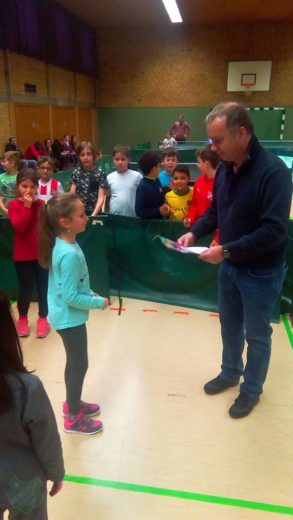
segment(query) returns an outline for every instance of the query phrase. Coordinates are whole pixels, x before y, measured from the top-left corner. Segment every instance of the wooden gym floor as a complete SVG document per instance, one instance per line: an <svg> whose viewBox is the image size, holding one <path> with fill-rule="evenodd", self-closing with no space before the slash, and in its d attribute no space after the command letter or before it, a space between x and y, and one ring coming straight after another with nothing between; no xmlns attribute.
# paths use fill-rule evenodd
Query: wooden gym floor
<svg viewBox="0 0 293 520"><path fill-rule="evenodd" d="M113 298L112 309L91 312L88 324L89 348L89 367L84 386L83 399L99 402L102 408L101 418L104 423L104 432L88 437L64 433L61 406L65 391L63 377L65 358L60 338L53 330L45 340L35 339L36 305L32 305L30 310L31 336L22 341L26 365L30 370L34 369L45 385L56 415L64 451L66 478L62 491L54 498L48 497L50 520L235 520L274 520L291 517L293 513L293 352L292 331L289 320L274 325L272 359L264 393L259 404L247 418L235 421L228 416L228 409L238 394L237 386L217 396L206 396L202 389L204 383L219 373L221 354L220 330L217 315L207 312L124 298L122 315L117 315L117 300Z"/></svg>

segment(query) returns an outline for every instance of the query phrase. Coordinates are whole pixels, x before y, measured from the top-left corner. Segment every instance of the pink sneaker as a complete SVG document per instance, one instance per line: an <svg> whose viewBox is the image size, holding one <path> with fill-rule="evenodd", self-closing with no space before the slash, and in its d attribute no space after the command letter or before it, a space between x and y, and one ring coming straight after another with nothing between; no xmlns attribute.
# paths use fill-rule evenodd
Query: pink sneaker
<svg viewBox="0 0 293 520"><path fill-rule="evenodd" d="M64 431L68 433L75 433L85 435L92 435L101 432L103 428L103 424L100 420L96 421L89 418L85 416L80 412L74 419L70 419L70 416L66 416L64 420Z"/></svg>
<svg viewBox="0 0 293 520"><path fill-rule="evenodd" d="M80 402L80 413L87 417L98 415L101 411L99 404L93 403L88 403L81 401ZM68 404L66 400L63 404L63 415L64 417L68 416L69 413Z"/></svg>
<svg viewBox="0 0 293 520"><path fill-rule="evenodd" d="M29 336L29 329L27 316L19 316L19 320L17 322L17 328L18 336L21 337L25 337Z"/></svg>
<svg viewBox="0 0 293 520"><path fill-rule="evenodd" d="M40 317L37 321L37 325L36 334L37 338L44 338L48 335L50 328L47 318L43 317Z"/></svg>

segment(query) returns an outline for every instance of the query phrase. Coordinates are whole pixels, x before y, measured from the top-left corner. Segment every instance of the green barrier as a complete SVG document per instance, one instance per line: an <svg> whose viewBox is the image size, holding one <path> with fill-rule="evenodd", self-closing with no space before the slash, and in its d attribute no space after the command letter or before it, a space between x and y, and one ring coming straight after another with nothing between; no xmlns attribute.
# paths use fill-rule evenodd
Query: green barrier
<svg viewBox="0 0 293 520"><path fill-rule="evenodd" d="M70 179L72 172L74 168L72 168L67 170L55 172L53 173L52 177L58 180L61 184L65 192L69 192L70 190Z"/></svg>
<svg viewBox="0 0 293 520"><path fill-rule="evenodd" d="M113 215L109 215L105 217L111 293L117 294L120 286L123 296L213 311L217 311L217 268L201 262L193 255L183 255L175 251L170 251L163 246L157 236L162 235L175 240L186 231L181 222L167 222L156 220L145 221L145 220Z"/></svg>
<svg viewBox="0 0 293 520"><path fill-rule="evenodd" d="M96 292L105 297L109 297L110 291L109 285L108 266L105 231L103 223L96 222L93 226L93 221L89 221L86 231L78 236L77 240L84 252L89 269L90 274L91 288ZM9 219L0 218L0 288L6 291L10 299L17 300L18 290L18 283L12 258L13 242L13 231ZM36 293L32 298L35 300Z"/></svg>
<svg viewBox="0 0 293 520"><path fill-rule="evenodd" d="M103 214L96 217L91 217L85 232L77 237L85 254L89 268L92 288L104 296L121 293L122 296L205 310L213 312L217 311L217 281L218 267L201 261L194 255L186 255L166 249L156 237L161 235L171 239L176 239L186 231L181 222L170 222L153 220L149 221L121 216ZM12 230L9 220L2 218L0 237L0 287L8 292L11 299L17 296L17 283L12 260ZM282 294L275 310L273 320L278 321L280 312L293 312L293 221L289 221L288 271ZM209 245L212 237L205 237L199 244Z"/></svg>

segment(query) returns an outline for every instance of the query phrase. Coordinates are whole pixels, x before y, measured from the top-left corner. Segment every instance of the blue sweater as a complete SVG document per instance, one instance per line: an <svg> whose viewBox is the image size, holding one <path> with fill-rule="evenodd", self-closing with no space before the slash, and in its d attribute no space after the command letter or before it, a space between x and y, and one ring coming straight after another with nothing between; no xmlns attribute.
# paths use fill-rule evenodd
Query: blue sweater
<svg viewBox="0 0 293 520"><path fill-rule="evenodd" d="M53 329L58 330L78 326L83 324L88 320L89 309L100 309L104 307L105 298L98 296L93 296L93 291L90 290L88 268L82 251L80 247L76 242L72 244L68 243L57 237L53 250L52 259L52 265L49 270L48 299L49 312L48 317Z"/></svg>
<svg viewBox="0 0 293 520"><path fill-rule="evenodd" d="M191 231L198 239L219 228L220 243L232 254L228 260L235 264L255 267L268 268L280 264L286 258L286 250L288 230L288 222L291 204L292 188L291 173L283 162L260 144L256 137L252 136L247 159L235 174L233 170L233 164L222 161L217 171L214 186L213 202L203 216L192 226Z"/></svg>
<svg viewBox="0 0 293 520"><path fill-rule="evenodd" d="M158 179L154 179L147 177L143 177L139 184L136 192L136 196L135 211L137 216L146 219L161 219L163 218L159 210L159 207L164 204L164 194L160 183Z"/></svg>

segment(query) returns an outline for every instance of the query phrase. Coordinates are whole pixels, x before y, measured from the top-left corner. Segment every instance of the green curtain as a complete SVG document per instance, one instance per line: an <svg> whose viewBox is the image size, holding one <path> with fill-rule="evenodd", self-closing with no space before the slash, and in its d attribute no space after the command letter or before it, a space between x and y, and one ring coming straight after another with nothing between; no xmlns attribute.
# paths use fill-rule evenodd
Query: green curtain
<svg viewBox="0 0 293 520"><path fill-rule="evenodd" d="M154 301L215 312L218 308L217 297L217 283L218 267L201 261L194 255L188 255L167 249L158 238L159 235L175 240L186 231L182 223L156 220L145 220L106 214L90 217L86 231L78 236L78 240L84 252L89 268L92 289L104 296L111 294L120 294L125 297ZM10 298L16 298L18 287L12 259L12 248L13 234L9 219L0 219L0 287L8 292ZM282 293L274 312L274 321L278 320L280 312L293 313L293 221L289 221L288 271ZM208 245L212 239L211 235L198 243Z"/></svg>

